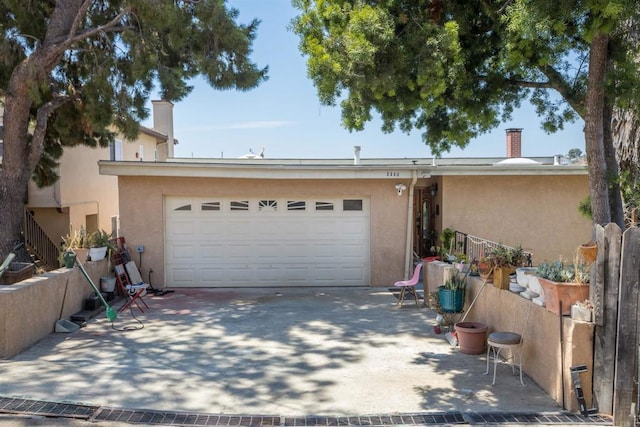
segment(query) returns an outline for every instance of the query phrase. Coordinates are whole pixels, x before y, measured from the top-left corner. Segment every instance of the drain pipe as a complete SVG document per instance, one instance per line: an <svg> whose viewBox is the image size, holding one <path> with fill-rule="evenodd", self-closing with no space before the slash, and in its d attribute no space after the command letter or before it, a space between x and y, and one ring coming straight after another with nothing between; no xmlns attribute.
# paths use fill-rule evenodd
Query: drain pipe
<svg viewBox="0 0 640 427"><path fill-rule="evenodd" d="M408 195L409 199L407 215L406 247L405 260L405 272L404 276L407 280L410 276L413 271L412 259L413 261L412 248L413 225L414 223L413 219L414 197L414 190L417 180L417 172L415 169L411 173L413 174L411 183L409 187L409 191Z"/></svg>

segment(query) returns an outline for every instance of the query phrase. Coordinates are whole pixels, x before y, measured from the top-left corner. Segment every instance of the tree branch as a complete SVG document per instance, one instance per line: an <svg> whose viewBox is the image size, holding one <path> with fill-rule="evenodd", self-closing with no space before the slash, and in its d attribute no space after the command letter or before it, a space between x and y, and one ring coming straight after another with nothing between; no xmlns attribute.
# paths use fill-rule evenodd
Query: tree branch
<svg viewBox="0 0 640 427"><path fill-rule="evenodd" d="M34 170L39 160L42 153L49 117L57 108L73 99L72 97L64 96L59 96L46 103L38 109L35 122L35 126L29 149L29 157L28 162L30 170Z"/></svg>
<svg viewBox="0 0 640 427"><path fill-rule="evenodd" d="M134 28L133 26L117 27L118 22L123 18L130 13L130 8L126 8L126 9L117 15L116 17L106 24L98 27L87 30L84 32L72 37L70 37L61 43L60 47L65 50L76 43L88 38L92 37L98 33L113 32L119 32Z"/></svg>
<svg viewBox="0 0 640 427"><path fill-rule="evenodd" d="M585 118L585 98L579 94L566 82L561 73L551 66L546 66L544 67L539 67L539 71L548 78L552 89L556 90L562 97L578 114L581 118Z"/></svg>
<svg viewBox="0 0 640 427"><path fill-rule="evenodd" d="M85 0L78 10L68 34L68 37L71 38L77 31L82 21L86 16L87 11L93 0Z"/></svg>
<svg viewBox="0 0 640 427"><path fill-rule="evenodd" d="M512 85L521 87L541 89L553 89L554 87L550 81L542 82L529 81L513 79L506 79L506 82Z"/></svg>

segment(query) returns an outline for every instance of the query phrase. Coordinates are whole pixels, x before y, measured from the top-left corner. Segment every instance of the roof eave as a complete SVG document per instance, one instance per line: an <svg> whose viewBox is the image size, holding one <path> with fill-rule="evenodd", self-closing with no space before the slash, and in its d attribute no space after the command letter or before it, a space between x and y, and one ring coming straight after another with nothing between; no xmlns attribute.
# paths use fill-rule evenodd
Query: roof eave
<svg viewBox="0 0 640 427"><path fill-rule="evenodd" d="M465 166L461 165L451 166L404 165L300 165L290 164L286 165L246 163L210 164L212 163L174 162L99 161L100 174L119 176L154 176L220 178L288 179L410 179L415 176L419 178L427 178L431 176L516 175L584 175L588 174L585 166L520 165L516 166Z"/></svg>

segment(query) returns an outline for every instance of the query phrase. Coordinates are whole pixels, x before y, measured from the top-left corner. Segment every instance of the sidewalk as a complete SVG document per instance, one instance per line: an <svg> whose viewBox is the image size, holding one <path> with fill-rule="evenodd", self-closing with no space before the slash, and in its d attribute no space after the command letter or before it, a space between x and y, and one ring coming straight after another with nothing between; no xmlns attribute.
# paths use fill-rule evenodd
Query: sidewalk
<svg viewBox="0 0 640 427"><path fill-rule="evenodd" d="M10 360L0 361L0 397L76 403L109 408L201 414L290 417L294 419L312 415L334 417L404 414L466 414L463 424L474 419L474 414L520 414L535 413L562 414L562 408L526 376L524 389L507 365L498 365L497 386L491 386L491 376L484 376L486 355L467 355L461 353L433 330L436 314L424 306L417 308L412 300L401 309L395 306L396 299L384 288L280 288L276 289L186 289L155 297L144 297L150 308L143 313L133 311L140 323L127 310L113 324L114 329L104 316L95 317L85 328L70 334L52 334L29 349Z"/></svg>

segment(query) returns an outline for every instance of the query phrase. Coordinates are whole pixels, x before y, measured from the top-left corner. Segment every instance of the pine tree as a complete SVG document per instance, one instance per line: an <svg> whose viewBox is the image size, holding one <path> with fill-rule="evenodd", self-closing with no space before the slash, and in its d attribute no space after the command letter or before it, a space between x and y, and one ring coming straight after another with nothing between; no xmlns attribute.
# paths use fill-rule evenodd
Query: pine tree
<svg viewBox="0 0 640 427"><path fill-rule="evenodd" d="M4 257L19 240L28 181L33 177L39 185L49 185L58 180L54 169L65 147L81 144L105 147L115 138L113 128L131 140L138 134L140 122L148 116L145 105L155 87L162 97L170 101L179 101L192 90L187 81L196 76L203 76L213 88L250 90L266 79L268 68L260 68L250 60L251 48L260 21L254 20L245 25L237 23L238 11L227 7L224 0L63 0L0 0L0 106L3 110L3 157L0 172L0 259Z"/></svg>

